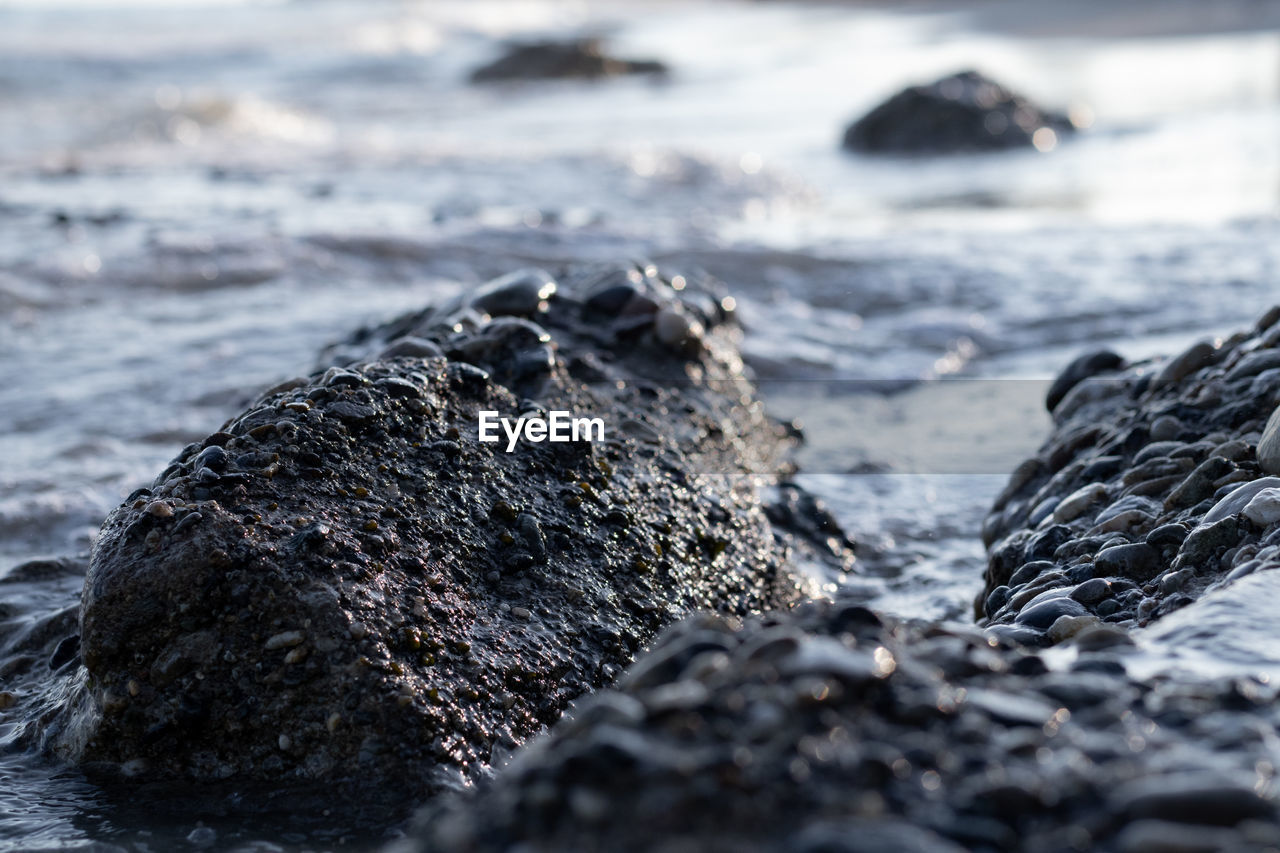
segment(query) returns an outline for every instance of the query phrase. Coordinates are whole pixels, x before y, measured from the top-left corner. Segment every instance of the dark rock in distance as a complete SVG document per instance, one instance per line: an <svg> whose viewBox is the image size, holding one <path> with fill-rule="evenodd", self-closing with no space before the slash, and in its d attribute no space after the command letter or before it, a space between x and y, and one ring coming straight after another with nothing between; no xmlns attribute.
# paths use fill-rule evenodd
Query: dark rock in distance
<svg viewBox="0 0 1280 853"><path fill-rule="evenodd" d="M61 739L64 750L86 763L146 779L322 784L332 791L359 791L361 803L422 797L483 774L495 757L555 720L572 698L605 685L660 628L689 611L706 607L736 615L787 605L801 594L784 565L788 535L766 517L760 490L789 473L793 439L755 400L736 347L740 334L714 285L692 278L681 293L649 266L581 270L558 282L534 271L357 335L330 354L345 364L282 385L200 444L191 445L145 492L116 510L105 523L86 577L80 620L87 692ZM484 408L508 417L559 410L605 419L607 440L595 443L481 443L476 413ZM591 293L606 285L631 289L607 311L587 304ZM428 354L361 360L407 338Z"/></svg>
<svg viewBox="0 0 1280 853"><path fill-rule="evenodd" d="M483 83L526 80L576 79L594 79L635 74L666 74L669 70L664 63L654 60L634 60L615 58L605 53L598 39L588 38L566 41L545 41L512 44L502 57L473 71L470 78L472 83Z"/></svg>
<svg viewBox="0 0 1280 853"><path fill-rule="evenodd" d="M846 129L842 146L851 151L881 154L922 155L988 151L1032 146L1035 133L1043 128L1058 136L1074 133L1075 127L1066 116L1041 109L1025 98L975 71L965 71L942 78L931 84L909 87L880 104Z"/></svg>

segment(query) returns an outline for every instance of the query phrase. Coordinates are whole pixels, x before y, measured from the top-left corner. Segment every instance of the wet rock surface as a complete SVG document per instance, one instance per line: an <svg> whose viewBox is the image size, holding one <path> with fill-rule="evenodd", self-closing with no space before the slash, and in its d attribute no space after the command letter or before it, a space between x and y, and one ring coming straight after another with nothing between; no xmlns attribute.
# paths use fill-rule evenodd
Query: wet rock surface
<svg viewBox="0 0 1280 853"><path fill-rule="evenodd" d="M482 774L494 758L558 718L570 699L609 683L656 631L688 611L707 608L737 615L786 605L805 593L784 566L794 540L804 549L805 525L767 517L761 491L788 471L793 434L766 416L744 376L729 304L713 283L661 277L653 267L594 268L556 279L538 270L519 272L448 304L361 332L329 352L325 371L283 383L203 442L189 446L153 484L130 497L105 523L85 579L78 641L71 644L78 700L63 702L55 719L28 720L28 733L102 773L144 780L313 783L361 793L360 804L422 797ZM604 419L607 440L595 443L483 443L477 440L477 413L484 408L508 417L560 409ZM853 556L827 528L816 540L846 569ZM792 496L790 516L812 524L820 509Z"/></svg>
<svg viewBox="0 0 1280 853"><path fill-rule="evenodd" d="M1081 636L1070 664L1053 668L1036 652L1009 646L968 627L893 623L857 604L807 604L788 614L737 621L704 616L670 629L611 689L581 702L550 734L537 740L476 793L430 807L399 851L588 850L860 851L1269 849L1280 843L1274 783L1275 687L1252 679L1136 679L1125 672L1134 645L1121 631L1106 627Z"/></svg>
<svg viewBox="0 0 1280 853"><path fill-rule="evenodd" d="M504 55L492 62L473 71L470 78L473 83L507 82L525 80L576 79L592 79L635 74L664 75L668 72L667 65L655 60L637 60L617 58L606 53L598 39L586 38L566 41L546 41L511 44Z"/></svg>
<svg viewBox="0 0 1280 853"><path fill-rule="evenodd" d="M1218 343L1200 342L1173 358L1125 366L1111 352L1081 356L1055 383L1047 401L1056 423L1055 432L1036 457L1021 464L983 527L990 554L985 590L975 608L997 634L1024 642L1056 642L1097 621L1139 627L1198 600L1209 590L1243 576L1280 565L1280 478L1270 476L1270 449L1280 428L1275 412L1280 401L1280 311L1272 310L1253 328Z"/></svg>
<svg viewBox="0 0 1280 853"><path fill-rule="evenodd" d="M1041 109L1024 97L975 71L963 71L925 85L909 87L885 101L848 127L843 138L843 147L851 151L886 154L920 155L974 152L1034 146L1049 147L1062 135L1074 132L1075 128L1066 116ZM1036 138L1037 131L1044 131L1046 135Z"/></svg>

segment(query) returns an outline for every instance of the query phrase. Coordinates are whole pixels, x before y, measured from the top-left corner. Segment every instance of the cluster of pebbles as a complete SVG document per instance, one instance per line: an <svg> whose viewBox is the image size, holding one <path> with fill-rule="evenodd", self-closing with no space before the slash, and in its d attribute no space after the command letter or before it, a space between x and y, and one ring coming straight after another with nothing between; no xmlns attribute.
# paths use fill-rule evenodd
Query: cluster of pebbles
<svg viewBox="0 0 1280 853"><path fill-rule="evenodd" d="M616 688L585 700L472 796L447 799L423 810L411 835L395 852L418 851L794 851L800 853L927 853L1107 850L1136 853L1280 849L1274 778L1277 757L1275 687L1252 679L1142 681L1126 675L1124 660L1133 647L1121 632L1101 628L1081 643L1071 665L1050 667L1040 653L996 641L974 627L895 623L855 603L807 603L789 613L737 621L708 617L690 619L672 629L621 678Z"/></svg>
<svg viewBox="0 0 1280 853"><path fill-rule="evenodd" d="M1249 332L1194 346L1174 359L1129 364L1110 351L1081 356L1053 384L1046 401L1057 427L1041 452L1018 467L982 529L991 556L974 626L891 620L852 600L816 601L788 568L805 559L850 571L854 548L818 502L788 481L796 433L767 417L743 371L731 301L713 282L666 276L645 265L512 274L455 300L355 334L325 353L326 369L279 386L174 463L109 517L86 572L77 636L73 609L4 624L0 663L20 687L0 694L25 738L117 777L217 785L320 783L322 803L427 804L396 850L903 851L1167 851L1280 850L1278 686L1257 666L1231 676L1151 666L1150 639L1229 631L1235 597L1273 596L1280 545L1280 307ZM474 434L481 408L515 416L561 409L605 418L609 438L598 444L525 444L510 454ZM6 584L77 583L84 566L68 561L21 566ZM1252 608L1252 632L1264 637L1269 613Z"/></svg>
<svg viewBox="0 0 1280 853"><path fill-rule="evenodd" d="M1280 309L1273 309L1251 330L1218 342L1200 342L1169 360L1127 365L1114 352L1089 353L1072 362L1050 389L1047 401L1056 423L1054 435L1036 456L1019 465L983 527L990 554L984 593L976 603L977 617L995 635L1029 645L1058 642L1097 622L1140 627L1202 597L1211 588L1280 564L1280 416L1275 415L1280 396Z"/></svg>
<svg viewBox="0 0 1280 853"><path fill-rule="evenodd" d="M558 280L536 269L513 274L442 305L360 333L330 351L330 368L276 387L206 440L187 447L150 487L135 493L105 521L84 581L78 636L57 637L64 661L46 693L17 698L30 741L41 741L108 779L321 785L335 803L345 790L361 808L412 802L485 773L493 760L559 718L570 700L609 683L658 630L693 610L742 615L784 606L808 594L787 568L799 554L849 569L853 548L820 508L785 484L795 432L767 417L743 371L731 303L712 281L660 276L654 267L626 265L580 270ZM607 438L599 443L523 443L511 452L476 437L480 409L511 417L561 410L604 418ZM767 514L763 495L792 496Z"/></svg>

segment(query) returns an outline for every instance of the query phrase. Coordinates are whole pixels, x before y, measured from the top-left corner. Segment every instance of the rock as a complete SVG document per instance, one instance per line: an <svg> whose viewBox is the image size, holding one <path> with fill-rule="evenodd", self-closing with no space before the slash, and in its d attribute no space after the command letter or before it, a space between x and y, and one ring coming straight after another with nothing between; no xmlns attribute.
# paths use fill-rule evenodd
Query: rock
<svg viewBox="0 0 1280 853"><path fill-rule="evenodd" d="M1070 598L1063 596L1029 606L1019 612L1016 623L1043 630L1047 630L1060 618L1066 616L1081 616L1085 614L1085 609L1081 604Z"/></svg>
<svg viewBox="0 0 1280 853"><path fill-rule="evenodd" d="M1261 437L1258 443L1256 453L1258 465L1262 471L1268 474L1280 474L1280 406L1268 418Z"/></svg>
<svg viewBox="0 0 1280 853"><path fill-rule="evenodd" d="M1276 805L1258 795L1249 780L1233 781L1202 773L1183 773L1153 776L1135 780L1119 788L1113 795L1114 809L1129 819L1155 819L1185 824L1233 826L1251 818L1275 818Z"/></svg>
<svg viewBox="0 0 1280 853"><path fill-rule="evenodd" d="M940 154L983 151L1035 146L1045 150L1052 148L1059 138L1076 130L1065 116L1040 109L1028 100L975 71L964 71L938 80L932 84L907 88L873 109L846 129L842 145L847 149L860 152L896 154Z"/></svg>
<svg viewBox="0 0 1280 853"><path fill-rule="evenodd" d="M1273 394L1257 394L1256 380L1278 366L1274 348L1280 337L1274 325L1232 335L1219 344L1202 341L1170 360L1118 365L1106 377L1088 376L1090 359L1079 359L1065 370L1058 390L1068 389L1053 409L1055 428L1035 457L1018 465L1003 496L981 527L989 552L985 587L977 600L1001 604L998 612L985 611L989 629L1018 623L1020 610L1030 606L1042 579L1058 574L1078 584L1090 579L1089 562L1096 577L1150 584L1143 595L1118 594L1086 605L1098 616L1115 623L1158 618L1199 598L1215 584L1280 565L1280 552L1262 552L1260 540L1280 519L1280 501L1269 493L1280 488L1280 476L1268 476L1270 465L1280 471L1280 419ZM1108 386L1106 394L1078 395L1078 389L1097 380ZM1040 536L1052 547L1025 548Z"/></svg>
<svg viewBox="0 0 1280 853"><path fill-rule="evenodd" d="M1214 827L1207 827L1155 820L1139 820L1125 826L1116 841L1116 848L1119 853L1218 853L1241 846L1241 839L1237 834Z"/></svg>
<svg viewBox="0 0 1280 853"><path fill-rule="evenodd" d="M222 455L193 444L142 497L118 507L102 528L84 584L80 633L88 709L70 709L62 747L97 772L145 762L149 778L319 785L330 794L359 791L361 807L392 806L483 775L493 758L557 719L570 699L604 686L661 627L694 608L712 607L737 616L790 603L799 586L782 565L792 547L789 531L770 521L753 479L721 477L724 471L788 471L792 435L764 415L742 373L736 326L720 317L708 319L696 347L674 352L652 323L614 333L579 297L595 269L556 282L536 271L503 279L447 307L419 312L359 335L340 349L356 360L260 400L216 434ZM604 419L604 442L485 444L476 433L481 409L509 416L561 410ZM673 307L716 286L690 277L681 292L649 270L645 285ZM431 342L448 356L364 361L406 339ZM623 422L645 423L661 442L640 441L619 428ZM590 382L574 377L578 358L598 354ZM832 538L829 555L845 569L852 557ZM201 523L183 527L177 517L196 510Z"/></svg>
<svg viewBox="0 0 1280 853"><path fill-rule="evenodd" d="M1125 363L1123 358L1110 350L1102 350L1084 354L1069 363L1051 385L1047 393L1045 402L1047 410L1052 412L1070 391L1083 380L1101 373L1116 370L1123 367Z"/></svg>
<svg viewBox="0 0 1280 853"><path fill-rule="evenodd" d="M1210 525L1241 513L1255 497L1265 492L1280 488L1280 477L1272 476L1258 479L1245 483L1235 488L1217 502L1200 520L1201 524Z"/></svg>
<svg viewBox="0 0 1280 853"><path fill-rule="evenodd" d="M1273 488L1260 491L1252 498L1242 511L1243 515L1256 525L1260 527L1267 527L1280 521L1280 489Z"/></svg>
<svg viewBox="0 0 1280 853"><path fill-rule="evenodd" d="M1093 506L1107 497L1107 491L1105 485L1096 483L1082 487L1064 499L1057 506L1053 513L1054 522L1060 524L1075 520Z"/></svg>
<svg viewBox="0 0 1280 853"><path fill-rule="evenodd" d="M570 79L593 79L634 74L667 74L667 65L654 60L631 60L615 58L604 53L599 40L588 38L568 41L546 41L512 44L502 57L471 72L471 82L476 83L529 80Z"/></svg>
<svg viewBox="0 0 1280 853"><path fill-rule="evenodd" d="M1134 543L1109 547L1099 552L1094 561L1096 570L1100 573L1122 577L1137 581L1145 581L1151 579L1157 572L1160 555L1154 548L1145 543Z"/></svg>
<svg viewBox="0 0 1280 853"><path fill-rule="evenodd" d="M400 851L483 853L502 850L645 850L860 851L986 849L1031 852L1063 848L1113 850L1244 849L1279 830L1274 803L1252 790L1259 741L1223 745L1195 727L1205 714L1214 716L1209 732L1259 726L1258 737L1274 738L1275 723L1257 710L1273 700L1271 687L1246 702L1231 684L1163 678L1158 687L1136 681L1112 655L1129 642L1123 631L1105 625L1077 635L1081 666L1074 672L1049 671L1038 656L987 642L966 628L901 623L885 617L848 625L839 602L805 604L788 613L748 619L740 626L696 616L667 631L650 656L673 663L645 668L644 678L622 677L618 687L592 696L493 777L422 810ZM681 696L677 711L614 712L624 699L649 710L657 698ZM1229 768L1221 777L1172 772L1171 763ZM690 645L715 649L715 667L701 666L702 656L669 652ZM866 667L877 655L896 664L875 678ZM854 681L848 679L850 654L859 660ZM574 805L589 791L590 809ZM1091 634L1108 640L1087 646Z"/></svg>
<svg viewBox="0 0 1280 853"><path fill-rule="evenodd" d="M1198 342L1173 359L1169 360L1152 381L1151 388L1157 390L1177 383L1190 374L1212 363L1217 355L1217 348L1209 342Z"/></svg>

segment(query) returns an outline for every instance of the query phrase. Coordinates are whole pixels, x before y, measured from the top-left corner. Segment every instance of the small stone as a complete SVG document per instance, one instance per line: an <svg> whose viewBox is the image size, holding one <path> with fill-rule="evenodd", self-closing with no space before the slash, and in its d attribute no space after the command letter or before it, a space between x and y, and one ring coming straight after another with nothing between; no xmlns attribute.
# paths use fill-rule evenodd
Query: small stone
<svg viewBox="0 0 1280 853"><path fill-rule="evenodd" d="M1242 510L1244 516L1259 527L1267 527L1280 521L1280 488L1268 488L1257 493Z"/></svg>
<svg viewBox="0 0 1280 853"><path fill-rule="evenodd" d="M286 751L290 749L292 744L291 738L286 734L281 734L278 738L278 745L280 749Z"/></svg>
<svg viewBox="0 0 1280 853"><path fill-rule="evenodd" d="M1124 359L1113 351L1104 350L1088 353L1080 356L1067 365L1052 384L1046 396L1046 407L1051 413L1073 387L1085 379L1103 372L1116 370L1124 366Z"/></svg>
<svg viewBox="0 0 1280 853"><path fill-rule="evenodd" d="M511 608L511 615L519 619L527 621L531 619L532 615L531 611L527 608L519 606L515 606Z"/></svg>
<svg viewBox="0 0 1280 853"><path fill-rule="evenodd" d="M1182 422L1174 417L1165 415L1159 418L1151 425L1151 439L1159 441L1177 439L1184 429Z"/></svg>
<svg viewBox="0 0 1280 853"><path fill-rule="evenodd" d="M1090 613L1082 615L1064 615L1055 620L1047 632L1047 636L1054 643L1060 643L1074 636L1084 630L1098 623L1098 619Z"/></svg>
<svg viewBox="0 0 1280 853"><path fill-rule="evenodd" d="M186 840L190 843L198 847L207 847L211 846L216 842L217 834L213 828L205 826L198 826L187 835Z"/></svg>
<svg viewBox="0 0 1280 853"><path fill-rule="evenodd" d="M700 338L702 334L702 329L701 325L684 313L672 307L666 307L659 311L655 318L654 327L655 334L661 342L676 350L682 349L692 342Z"/></svg>
<svg viewBox="0 0 1280 853"><path fill-rule="evenodd" d="M162 501L154 501L147 506L146 511L150 516L157 518L171 518L174 514L173 508L169 504Z"/></svg>
<svg viewBox="0 0 1280 853"><path fill-rule="evenodd" d="M472 307L493 316L507 315L518 316L530 316L545 308L545 301L555 294L557 287L555 280L546 272L540 269L532 268L516 271L496 279L481 287L471 301Z"/></svg>
<svg viewBox="0 0 1280 853"><path fill-rule="evenodd" d="M368 634L368 627L362 622L356 622L352 622L348 628L349 633L351 637L357 640L362 639Z"/></svg>
<svg viewBox="0 0 1280 853"><path fill-rule="evenodd" d="M1053 717L1057 709L1055 706L1029 696L982 688L974 688L967 692L966 703L981 710L994 719L1007 725L1015 726L1019 725L1037 727L1042 726Z"/></svg>
<svg viewBox="0 0 1280 853"><path fill-rule="evenodd" d="M1116 839L1115 846L1117 853L1220 853L1234 848L1239 842L1238 836L1230 830L1159 820L1139 820L1125 826Z"/></svg>
<svg viewBox="0 0 1280 853"><path fill-rule="evenodd" d="M1120 646L1130 646L1134 645L1132 638L1122 629L1109 625L1096 623L1077 633L1074 637L1075 646L1081 651L1097 651L1114 648Z"/></svg>
<svg viewBox="0 0 1280 853"><path fill-rule="evenodd" d="M17 697L12 691L0 691L0 710L6 710L14 707L17 703Z"/></svg>
<svg viewBox="0 0 1280 853"><path fill-rule="evenodd" d="M444 357L444 351L434 342L413 336L407 336L394 341L386 347L376 357L380 360L402 357L422 358L427 359Z"/></svg>
<svg viewBox="0 0 1280 853"><path fill-rule="evenodd" d="M1269 417L1257 446L1256 454L1258 464L1261 470L1268 474L1280 474L1280 406Z"/></svg>
<svg viewBox="0 0 1280 853"><path fill-rule="evenodd" d="M1145 543L1124 544L1102 549L1097 555L1094 562L1097 571L1101 574L1121 576L1132 580L1145 581L1153 578L1161 555L1153 547Z"/></svg>
<svg viewBox="0 0 1280 853"><path fill-rule="evenodd" d="M1280 489L1280 477L1272 476L1257 479L1239 486L1220 499L1203 517L1200 521L1201 525L1210 525L1227 518L1241 513L1252 500L1256 496L1264 491L1275 489Z"/></svg>
<svg viewBox="0 0 1280 853"><path fill-rule="evenodd" d="M1159 589L1160 593L1167 596L1183 588L1192 576L1192 572L1185 570L1172 571L1162 576L1159 581Z"/></svg>
<svg viewBox="0 0 1280 853"><path fill-rule="evenodd" d="M1014 620L1018 624L1043 630L1048 630L1056 621L1064 616L1082 616L1086 614L1084 607L1080 603L1064 596L1045 601L1023 609Z"/></svg>
<svg viewBox="0 0 1280 853"><path fill-rule="evenodd" d="M272 636L265 642L264 647L267 651L296 646L303 642L305 638L305 632L301 630L292 630L278 633Z"/></svg>
<svg viewBox="0 0 1280 853"><path fill-rule="evenodd" d="M1099 482L1082 487L1062 500L1054 511L1053 518L1056 523L1065 523L1076 519L1093 506L1107 497L1107 491L1105 486Z"/></svg>
<svg viewBox="0 0 1280 853"><path fill-rule="evenodd" d="M1087 606L1093 605L1111 595L1111 585L1107 580L1100 578L1094 578L1079 585L1071 594L1071 598Z"/></svg>
<svg viewBox="0 0 1280 853"><path fill-rule="evenodd" d="M1280 350L1272 349L1261 349L1247 354L1225 375L1225 381L1229 383L1248 377L1255 376L1267 370L1280 368Z"/></svg>
<svg viewBox="0 0 1280 853"><path fill-rule="evenodd" d="M1168 362L1151 383L1151 389L1157 390L1177 383L1190 374L1212 363L1217 353L1216 349L1210 342L1198 342Z"/></svg>
<svg viewBox="0 0 1280 853"><path fill-rule="evenodd" d="M328 404L325 410L327 414L337 418L349 424L360 425L368 422L375 417L376 412L372 407L343 400L339 400Z"/></svg>
<svg viewBox="0 0 1280 853"><path fill-rule="evenodd" d="M1178 547L1184 541L1189 531L1185 525L1177 523L1170 523L1156 528L1146 535L1146 543L1158 549Z"/></svg>
<svg viewBox="0 0 1280 853"><path fill-rule="evenodd" d="M1249 819L1274 819L1274 807L1255 792L1253 786L1242 781L1238 783L1198 773L1186 773L1146 777L1121 786L1112 794L1117 811L1131 819L1156 819L1185 824L1232 826Z"/></svg>

